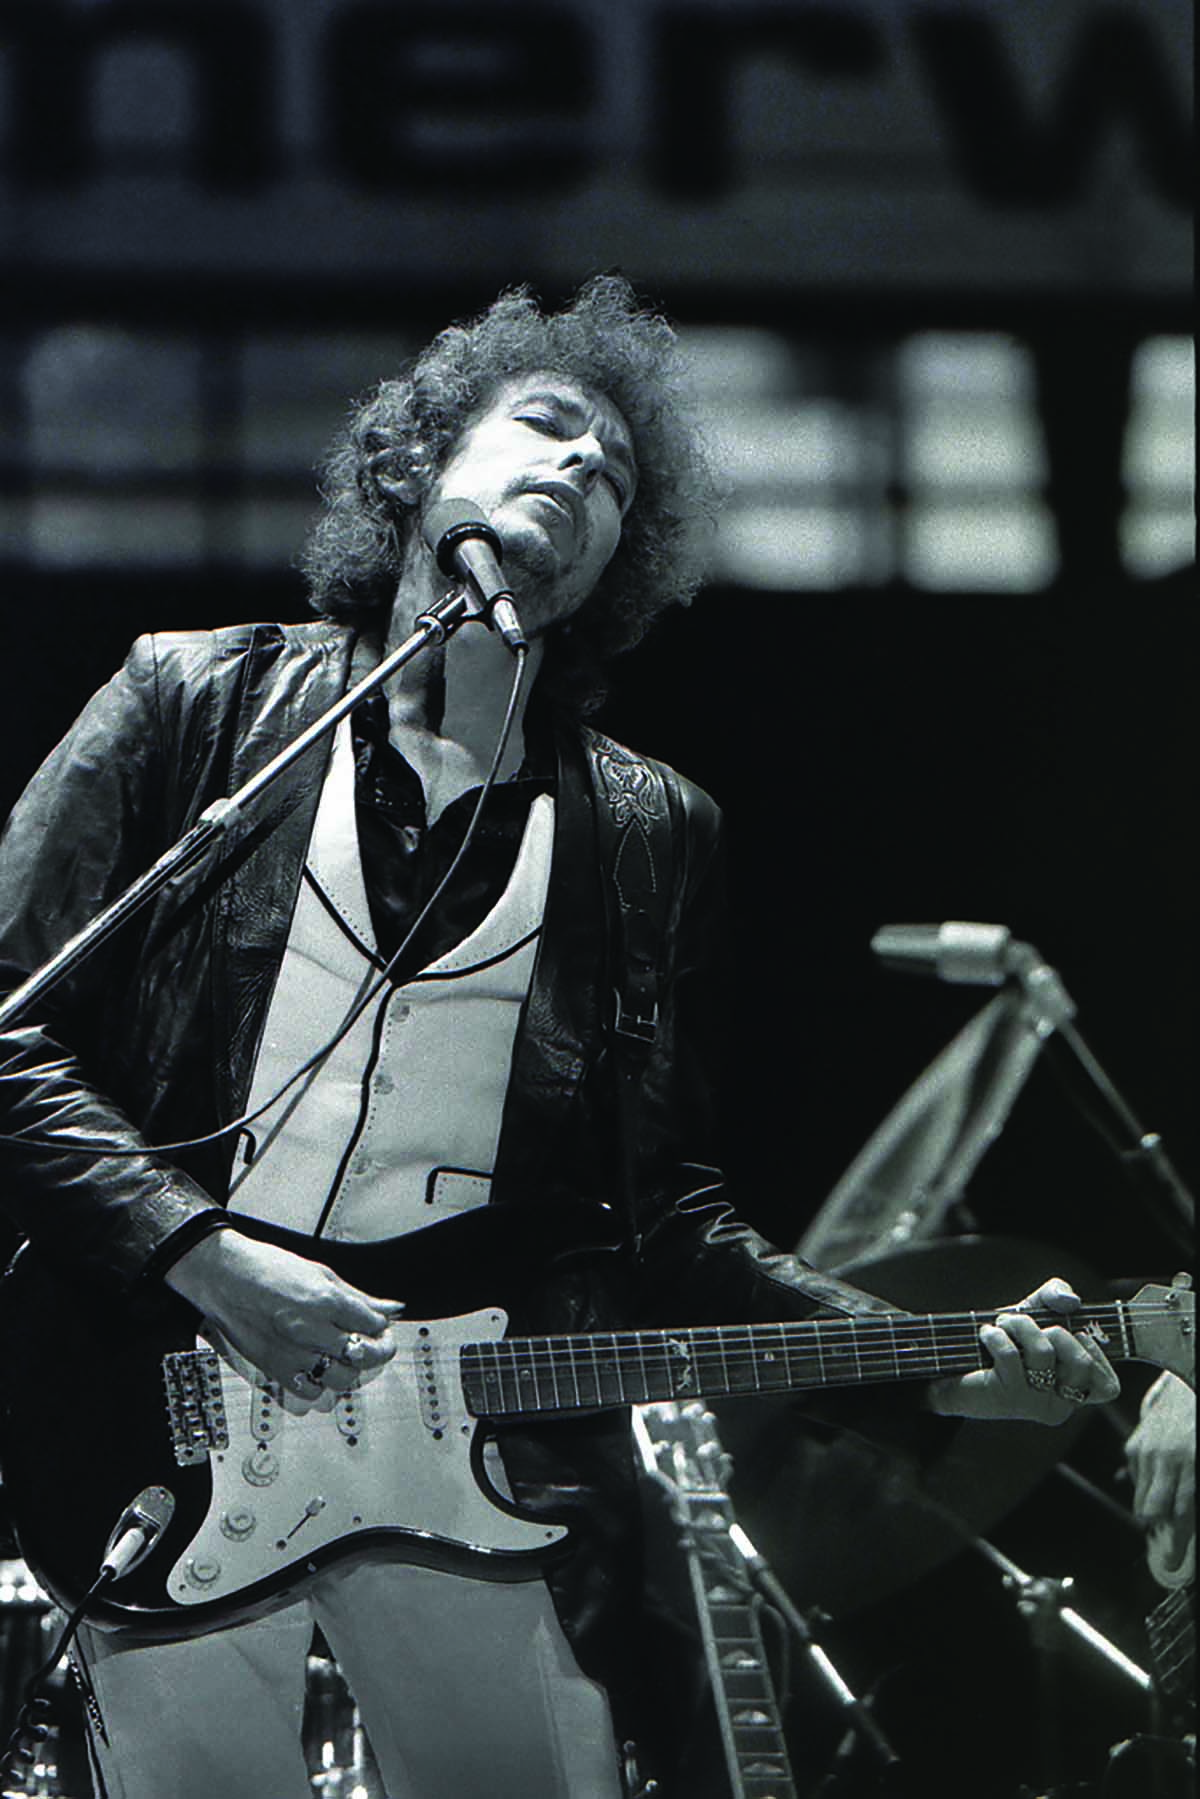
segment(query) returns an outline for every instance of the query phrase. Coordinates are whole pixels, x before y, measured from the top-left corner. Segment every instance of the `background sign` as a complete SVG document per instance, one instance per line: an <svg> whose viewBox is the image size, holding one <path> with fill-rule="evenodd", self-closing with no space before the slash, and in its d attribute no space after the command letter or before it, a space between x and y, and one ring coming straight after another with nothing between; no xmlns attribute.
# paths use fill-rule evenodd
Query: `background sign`
<svg viewBox="0 0 1200 1799"><path fill-rule="evenodd" d="M406 275L457 283L506 279L515 257L533 279L576 280L581 269L619 264L642 280L716 286L942 288L1033 293L1063 287L1143 295L1179 292L1190 280L1189 9L1184 0L1013 0L935 5L886 0L737 0L434 0L400 5L364 0L89 0L26 0L0 18L0 251L11 263L86 270L322 275L340 283Z"/></svg>

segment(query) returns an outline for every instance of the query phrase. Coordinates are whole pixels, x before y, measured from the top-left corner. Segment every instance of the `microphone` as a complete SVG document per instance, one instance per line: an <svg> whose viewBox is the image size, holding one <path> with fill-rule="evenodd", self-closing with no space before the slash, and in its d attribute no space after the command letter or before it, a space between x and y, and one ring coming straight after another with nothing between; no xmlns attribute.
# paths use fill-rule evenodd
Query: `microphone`
<svg viewBox="0 0 1200 1799"><path fill-rule="evenodd" d="M170 1522L175 1509L175 1498L169 1490L158 1486L151 1486L142 1490L121 1514L108 1540L100 1572L108 1574L110 1580L118 1580L131 1571L150 1553Z"/></svg>
<svg viewBox="0 0 1200 1799"><path fill-rule="evenodd" d="M899 971L929 975L951 983L999 986L1012 974L1021 971L1028 957L1028 946L1013 943L1007 926L952 921L936 925L884 925L871 940L871 950L888 966Z"/></svg>
<svg viewBox="0 0 1200 1799"><path fill-rule="evenodd" d="M423 535L443 574L464 580L475 593L488 623L499 633L514 653L529 648L514 606L512 593L500 569L502 550L499 535L474 500L451 496L430 508L423 522Z"/></svg>

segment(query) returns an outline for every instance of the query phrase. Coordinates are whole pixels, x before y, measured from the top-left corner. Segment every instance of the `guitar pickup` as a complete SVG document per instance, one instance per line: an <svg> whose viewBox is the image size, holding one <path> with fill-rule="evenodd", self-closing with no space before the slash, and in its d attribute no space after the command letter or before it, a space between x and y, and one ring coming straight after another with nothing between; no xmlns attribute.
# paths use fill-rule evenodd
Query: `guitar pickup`
<svg viewBox="0 0 1200 1799"><path fill-rule="evenodd" d="M423 1325L418 1331L413 1350L417 1394L422 1420L427 1430L439 1441L444 1437L448 1422L438 1376L438 1354L434 1340L428 1328Z"/></svg>
<svg viewBox="0 0 1200 1799"><path fill-rule="evenodd" d="M182 1467L203 1463L211 1451L226 1449L229 1443L228 1425L218 1357L211 1348L165 1353L162 1361L168 1419L176 1462Z"/></svg>

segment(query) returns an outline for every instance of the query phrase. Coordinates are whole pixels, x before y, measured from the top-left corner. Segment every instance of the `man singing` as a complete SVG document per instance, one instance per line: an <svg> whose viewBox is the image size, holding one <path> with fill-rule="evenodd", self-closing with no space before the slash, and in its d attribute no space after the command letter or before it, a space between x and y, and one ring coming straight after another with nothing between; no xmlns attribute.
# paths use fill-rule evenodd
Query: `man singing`
<svg viewBox="0 0 1200 1799"><path fill-rule="evenodd" d="M474 621L366 699L273 790L259 823L188 893L162 896L0 1038L4 1200L36 1258L126 1320L189 1301L210 1341L285 1412L343 1421L342 1396L383 1388L402 1318L432 1315L402 1278L346 1280L323 1265L336 1245L378 1246L432 1226L453 1227L452 1313L495 1301L529 1334L781 1319L873 1309L880 1303L781 1254L738 1221L712 1164L711 955L720 927L720 818L710 798L671 770L619 747L588 726L606 663L694 590L714 488L689 417L675 334L614 275L593 280L557 315L512 292L469 325L452 327L357 411L326 469L325 506L304 557L316 622L142 638L33 781L9 822L0 860L0 985L13 988L171 845L212 802L242 783L401 641L448 585L422 527L440 501L467 498L491 520L530 651L521 687L506 642ZM299 1738L308 1644L319 1623L360 1705L391 1799L619 1799L618 1742L639 1731L638 1512L626 1413L499 1425L484 1458L489 1479L530 1516L571 1527L570 1548L533 1579L478 1580L470 1568L406 1563L379 1543L326 1560L264 1615L181 1640L147 1643L84 1626L79 1639L98 1789L112 1799L300 1799L310 1790ZM1100 1352L1046 1318L1077 1303L1058 1281L984 1331L984 1367L925 1389L923 1404L946 1415L1063 1420L1075 1405L1111 1399L1118 1383ZM480 1220L523 1232L516 1289L489 1293L497 1236L471 1235ZM618 1246L587 1256L550 1256L583 1206ZM253 1531L254 1481L274 1478L261 1443L227 1535ZM250 1233L255 1222L300 1234L309 1254ZM428 1534L448 1535L432 1479Z"/></svg>

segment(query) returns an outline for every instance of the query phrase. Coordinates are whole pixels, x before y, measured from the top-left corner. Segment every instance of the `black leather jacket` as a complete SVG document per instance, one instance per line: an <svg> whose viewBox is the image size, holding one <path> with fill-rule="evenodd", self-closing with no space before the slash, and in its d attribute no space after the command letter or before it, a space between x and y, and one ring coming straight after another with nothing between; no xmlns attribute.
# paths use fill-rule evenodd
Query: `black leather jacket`
<svg viewBox="0 0 1200 1799"><path fill-rule="evenodd" d="M274 979L280 963L328 753L327 737L268 793L262 821L184 898L165 894L0 1040L0 1129L55 1134L57 1151L1 1145L3 1202L17 1227L65 1275L126 1304L154 1306L165 1269L220 1217L236 1142L227 1139L165 1157L72 1151L71 1139L129 1148L204 1136L243 1108ZM0 986L11 988L166 850L210 804L243 781L346 690L355 637L343 628L317 623L297 627L259 626L142 639L39 772L9 821L0 849ZM735 1218L708 1158L714 1104L707 1064L708 963L720 922L720 815L709 797L665 768L673 884L663 955L660 1027L644 1080L635 1163L642 1246L636 1269L614 1258L547 1283L529 1299L526 1329L584 1329L631 1321L673 1323L803 1316L822 1302L857 1310L872 1301L776 1252ZM555 852L543 933L515 1051L493 1186L494 1203L611 1196L616 1157L607 1032L612 985L591 784L580 732L559 731ZM606 1678L623 1652L622 1596L631 1604L639 1578L628 1538L632 1487L626 1429L608 1417L507 1433L504 1452L517 1492L533 1506L573 1519L585 1547L553 1576L561 1611L584 1665Z"/></svg>

